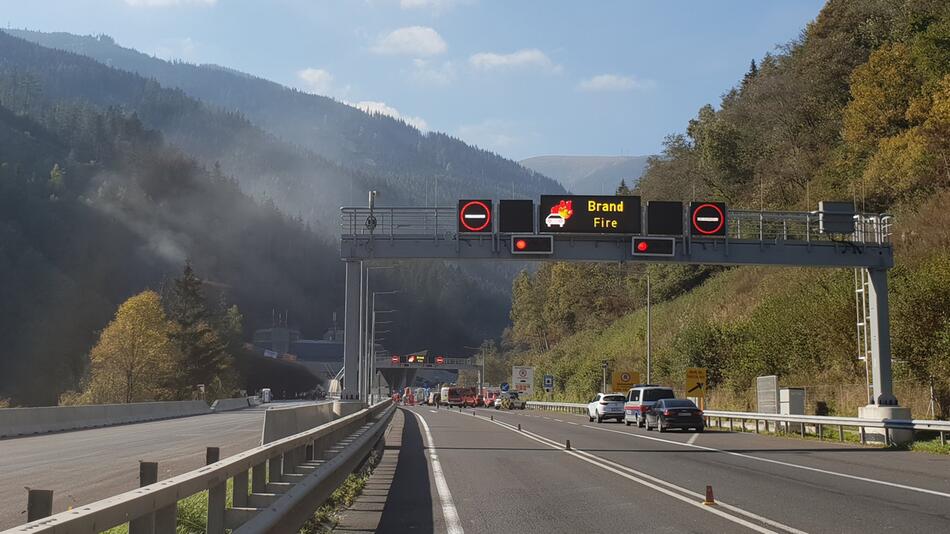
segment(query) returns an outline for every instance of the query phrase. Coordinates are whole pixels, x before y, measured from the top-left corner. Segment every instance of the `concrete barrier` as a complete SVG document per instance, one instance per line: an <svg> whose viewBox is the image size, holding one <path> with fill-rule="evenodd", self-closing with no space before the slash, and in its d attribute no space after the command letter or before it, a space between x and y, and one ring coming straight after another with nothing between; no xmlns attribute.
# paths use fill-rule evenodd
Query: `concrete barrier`
<svg viewBox="0 0 950 534"><path fill-rule="evenodd" d="M211 413L208 405L203 401L198 401L170 401L122 404L90 405L0 409L0 437L6 437L46 433L117 425Z"/></svg>
<svg viewBox="0 0 950 534"><path fill-rule="evenodd" d="M261 445L299 433L359 411L363 406L358 402L344 402L336 401L285 408L278 408L268 409L265 413Z"/></svg>
<svg viewBox="0 0 950 534"><path fill-rule="evenodd" d="M214 412L221 412L238 410L247 408L253 405L249 397L243 397L239 398L219 399L213 402L210 409Z"/></svg>

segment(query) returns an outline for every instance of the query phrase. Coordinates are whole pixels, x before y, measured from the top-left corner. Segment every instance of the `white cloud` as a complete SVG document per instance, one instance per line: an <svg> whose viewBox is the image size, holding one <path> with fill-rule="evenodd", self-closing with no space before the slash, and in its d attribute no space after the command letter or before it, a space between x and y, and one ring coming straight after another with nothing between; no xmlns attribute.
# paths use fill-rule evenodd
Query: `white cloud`
<svg viewBox="0 0 950 534"><path fill-rule="evenodd" d="M459 137L467 143L472 144L484 149L510 156L511 152L523 147L525 143L536 136L531 132L525 133L518 125L511 121L500 119L487 119L479 123L460 126L457 132Z"/></svg>
<svg viewBox="0 0 950 534"><path fill-rule="evenodd" d="M550 72L560 72L563 68L555 63L539 49L524 49L506 54L501 54L489 52L474 53L469 59L470 64L477 69L482 70L536 68Z"/></svg>
<svg viewBox="0 0 950 534"><path fill-rule="evenodd" d="M455 65L450 61L443 62L439 65L435 65L431 61L422 59L413 59L413 69L410 74L412 79L418 83L424 85L445 86L450 84L455 80L456 72Z"/></svg>
<svg viewBox="0 0 950 534"><path fill-rule="evenodd" d="M603 91L626 91L651 88L655 86L655 82L651 80L640 80L634 77L612 74L601 74L582 81L578 85L578 89L582 91L594 92Z"/></svg>
<svg viewBox="0 0 950 534"><path fill-rule="evenodd" d="M381 101L361 101L354 104L346 103L350 105L370 114L380 114L401 120L422 131L428 131L428 126L425 120L420 117L408 116L404 116L395 108Z"/></svg>
<svg viewBox="0 0 950 534"><path fill-rule="evenodd" d="M310 92L321 94L329 94L333 85L334 79L333 75L324 69L310 68L306 68L297 72L297 76L303 83L306 89Z"/></svg>
<svg viewBox="0 0 950 534"><path fill-rule="evenodd" d="M334 76L326 69L309 67L301 70L297 71L296 76L300 83L297 85L298 89L314 94L344 98L350 92L351 86L337 84Z"/></svg>
<svg viewBox="0 0 950 534"><path fill-rule="evenodd" d="M377 54L398 55L408 55L416 57L427 57L442 54L447 50L447 45L437 31L430 27L412 26L397 29L379 38L371 50Z"/></svg>
<svg viewBox="0 0 950 534"><path fill-rule="evenodd" d="M190 37L174 40L167 40L152 50L153 55L159 58L167 60L183 60L193 62L197 60L197 43Z"/></svg>
<svg viewBox="0 0 950 534"><path fill-rule="evenodd" d="M134 7L165 7L183 5L194 4L211 6L216 4L218 0L124 0L127 5Z"/></svg>

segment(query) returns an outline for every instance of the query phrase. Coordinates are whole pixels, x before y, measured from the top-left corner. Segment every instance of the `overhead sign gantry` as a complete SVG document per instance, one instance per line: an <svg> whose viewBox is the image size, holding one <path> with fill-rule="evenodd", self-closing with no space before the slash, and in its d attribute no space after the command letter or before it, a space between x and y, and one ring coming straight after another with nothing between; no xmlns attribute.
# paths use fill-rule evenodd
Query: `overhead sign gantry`
<svg viewBox="0 0 950 534"><path fill-rule="evenodd" d="M795 266L820 267L844 267L866 269L868 274L875 406L897 407L892 393L886 274L894 262L890 240L892 220L887 214L857 214L849 203L821 203L814 212L785 212L736 210L717 200L692 201L687 205L677 201L651 200L643 207L639 196L542 195L538 204L528 199L462 199L455 208L419 208L395 207L341 208L341 258L347 263L347 326L359 323L359 285L362 263L392 260L517 260ZM356 358L359 338L357 328L346 329L345 361ZM354 391L356 383L347 371L344 389Z"/></svg>

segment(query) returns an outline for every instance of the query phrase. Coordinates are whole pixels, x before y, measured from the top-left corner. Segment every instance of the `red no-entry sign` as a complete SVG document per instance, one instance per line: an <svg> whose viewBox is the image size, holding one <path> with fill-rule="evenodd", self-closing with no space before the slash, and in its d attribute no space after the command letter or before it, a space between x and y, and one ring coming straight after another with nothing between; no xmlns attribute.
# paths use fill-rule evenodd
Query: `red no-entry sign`
<svg viewBox="0 0 950 534"><path fill-rule="evenodd" d="M458 232L463 233L492 233L492 202L489 200L460 200L458 206Z"/></svg>
<svg viewBox="0 0 950 534"><path fill-rule="evenodd" d="M725 203L717 202L695 202L691 203L690 214L690 230L692 236L722 237L726 235L726 207Z"/></svg>

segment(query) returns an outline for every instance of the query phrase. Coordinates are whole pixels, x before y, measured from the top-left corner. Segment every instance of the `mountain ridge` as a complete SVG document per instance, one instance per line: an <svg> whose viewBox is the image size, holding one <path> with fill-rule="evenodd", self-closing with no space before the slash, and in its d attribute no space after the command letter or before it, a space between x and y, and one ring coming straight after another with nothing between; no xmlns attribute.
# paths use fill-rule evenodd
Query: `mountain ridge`
<svg viewBox="0 0 950 534"><path fill-rule="evenodd" d="M651 156L607 156L585 155L544 155L523 159L519 163L526 167L553 178L574 194L614 194L622 179L630 189L635 186L645 171Z"/></svg>

